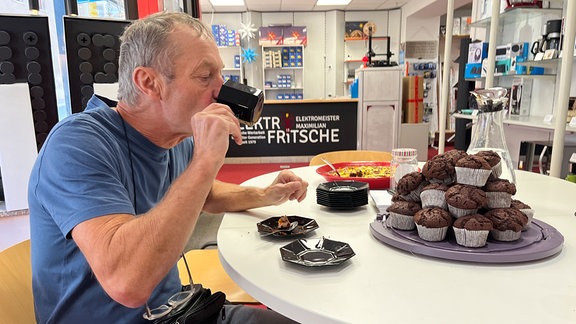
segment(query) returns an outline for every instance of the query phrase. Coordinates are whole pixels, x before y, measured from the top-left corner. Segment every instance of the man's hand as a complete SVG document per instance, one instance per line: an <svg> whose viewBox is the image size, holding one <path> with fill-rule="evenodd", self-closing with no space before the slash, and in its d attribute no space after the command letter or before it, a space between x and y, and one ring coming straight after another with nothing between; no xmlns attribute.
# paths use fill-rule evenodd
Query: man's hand
<svg viewBox="0 0 576 324"><path fill-rule="evenodd" d="M239 122L229 107L225 105L217 103L213 103L200 112L196 113L192 118L192 123L194 142L194 154L203 158L213 159L217 159L218 168L223 162L228 149L230 136L232 136L238 145L242 144L242 137Z"/></svg>
<svg viewBox="0 0 576 324"><path fill-rule="evenodd" d="M269 186L264 190L266 199L270 205L278 205L290 200L296 200L300 202L306 197L308 182L295 175L292 171L285 170L280 172L280 173L270 186Z"/></svg>

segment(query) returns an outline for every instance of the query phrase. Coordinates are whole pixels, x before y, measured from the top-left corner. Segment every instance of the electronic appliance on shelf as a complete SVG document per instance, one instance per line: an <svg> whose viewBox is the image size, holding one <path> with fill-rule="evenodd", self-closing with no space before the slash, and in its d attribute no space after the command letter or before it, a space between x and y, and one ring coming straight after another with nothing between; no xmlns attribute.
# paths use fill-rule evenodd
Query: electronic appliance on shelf
<svg viewBox="0 0 576 324"><path fill-rule="evenodd" d="M382 67L397 66L398 64L390 60L391 56L394 55L390 50L390 38L389 36L386 43L387 50L386 48L386 53L382 54L378 54L373 51L372 44L372 40L373 34L376 30L376 26L373 22L368 22L363 26L363 31L368 37L368 51L366 54L367 62L367 66L372 67ZM371 59L376 56L386 56L386 60L373 60Z"/></svg>
<svg viewBox="0 0 576 324"><path fill-rule="evenodd" d="M549 20L543 25L542 30L542 38L538 40L533 43L531 49L531 53L536 56L539 53L543 53L547 50L559 50L559 46L561 37L562 19L552 19L554 20Z"/></svg>

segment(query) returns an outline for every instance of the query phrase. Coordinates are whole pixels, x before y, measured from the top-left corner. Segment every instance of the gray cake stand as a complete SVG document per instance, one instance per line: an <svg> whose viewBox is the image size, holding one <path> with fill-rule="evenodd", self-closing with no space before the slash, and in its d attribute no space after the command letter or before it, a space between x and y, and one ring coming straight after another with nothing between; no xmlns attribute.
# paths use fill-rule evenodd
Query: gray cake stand
<svg viewBox="0 0 576 324"><path fill-rule="evenodd" d="M388 226L381 220L376 220L370 224L370 230L374 237L386 244L411 253L429 256L437 258L469 262L488 263L512 263L538 260L555 255L562 250L564 238L560 232L550 225L534 218L528 229L523 232L519 240L511 242L496 241L489 238L485 247L471 248L461 246L456 243L453 232L449 231L446 240L438 242L430 242L420 239L416 230L408 231L398 230Z"/></svg>

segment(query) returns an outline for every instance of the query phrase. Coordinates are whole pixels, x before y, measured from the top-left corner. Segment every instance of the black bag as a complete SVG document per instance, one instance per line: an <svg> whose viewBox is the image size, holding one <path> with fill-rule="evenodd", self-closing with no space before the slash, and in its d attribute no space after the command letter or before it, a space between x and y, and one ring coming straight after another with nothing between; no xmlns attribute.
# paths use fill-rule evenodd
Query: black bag
<svg viewBox="0 0 576 324"><path fill-rule="evenodd" d="M153 324L215 324L226 300L226 295L222 292L219 291L212 294L210 289L204 288L200 285L194 285L196 290L190 300L185 304L172 311L164 317L155 320Z"/></svg>

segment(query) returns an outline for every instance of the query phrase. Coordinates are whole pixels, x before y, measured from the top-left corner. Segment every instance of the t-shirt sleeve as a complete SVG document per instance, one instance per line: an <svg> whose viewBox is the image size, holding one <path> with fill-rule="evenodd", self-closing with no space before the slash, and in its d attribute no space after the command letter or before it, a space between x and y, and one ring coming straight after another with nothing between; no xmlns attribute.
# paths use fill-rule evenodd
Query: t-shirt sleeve
<svg viewBox="0 0 576 324"><path fill-rule="evenodd" d="M80 125L69 127L65 132L60 129L55 131L43 147L44 152L39 162L38 179L34 191L43 207L51 215L65 237L70 238L70 232L75 226L84 221L97 217L111 214L122 213L134 214L134 209L127 189L130 169L126 167L119 145L113 137L92 127Z"/></svg>

